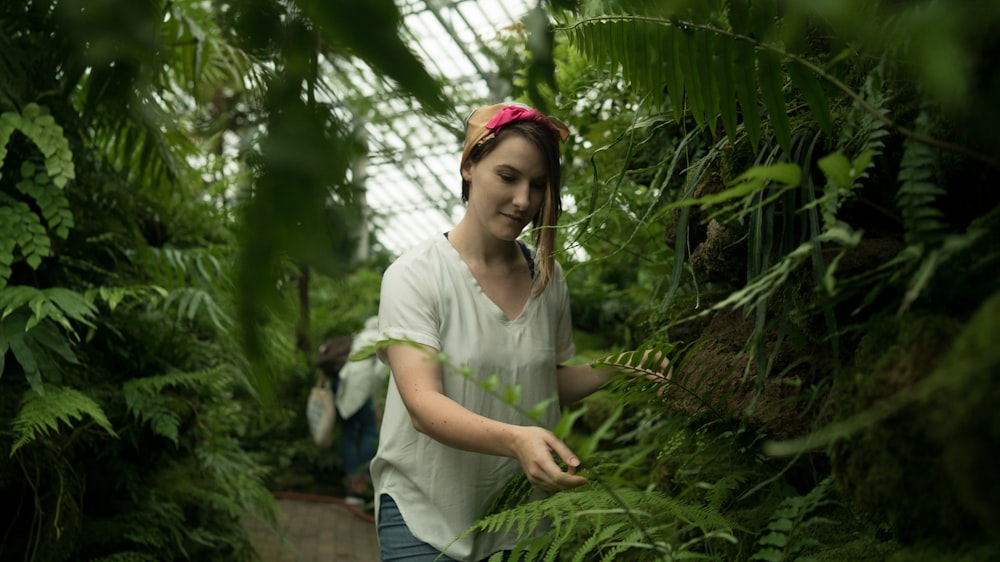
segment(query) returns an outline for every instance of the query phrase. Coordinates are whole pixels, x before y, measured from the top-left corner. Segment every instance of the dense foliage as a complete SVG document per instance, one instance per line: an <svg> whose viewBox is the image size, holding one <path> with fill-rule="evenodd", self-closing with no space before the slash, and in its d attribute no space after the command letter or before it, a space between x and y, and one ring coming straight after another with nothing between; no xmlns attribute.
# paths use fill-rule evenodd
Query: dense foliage
<svg viewBox="0 0 1000 562"><path fill-rule="evenodd" d="M253 446L272 435L306 437L300 409L313 375L309 350L325 334L358 328L372 309L371 287L338 308L349 313L332 319L324 314L312 325L297 307L310 301L306 272L320 272L316 302L329 304L329 292L350 281L330 278L348 267L357 235L354 189L345 174L353 149L349 128L315 97L318 34L303 10L318 18L333 18L320 3L160 1L96 2L37 0L0 6L0 456L0 558L24 560L245 560L255 557L241 523L253 510L272 518L267 469L307 449L290 439L287 453L261 456ZM408 69L410 85L433 105L437 83Z"/></svg>
<svg viewBox="0 0 1000 562"><path fill-rule="evenodd" d="M524 96L567 119L578 136L567 150L567 186L576 206L564 222L577 319L581 326L605 332L612 344L669 349L675 364L671 382L662 388L622 381L572 414L582 422L568 438L580 440L593 486L493 515L479 526L529 531L535 521L550 520L554 530L525 548L554 559L663 560L702 556L722 560L869 560L982 559L998 556L996 494L981 496L992 469L984 454L1000 441L996 413L984 403L997 393L998 354L976 343L989 338L996 316L1000 195L992 188L1000 171L1000 145L990 131L1000 117L988 100L999 93L994 53L1000 12L971 3L784 3L761 0L750 2L581 2L555 10L550 50L529 41L528 59L550 58L552 80L523 90Z"/></svg>
<svg viewBox="0 0 1000 562"><path fill-rule="evenodd" d="M528 531L545 521L551 532L523 546L554 560L988 559L997 556L1000 522L990 454L1000 441L997 416L998 220L997 61L999 8L976 2L848 2L564 0L545 3L526 17L522 42L508 36L502 68L512 77L515 94L567 120L575 134L565 148L567 201L562 236L583 356L653 347L669 351L675 368L666 386L620 380L567 414L559 429L583 457L591 485L535 503L510 507L525 489L515 480L482 526ZM359 150L349 120L321 97L329 60L356 56L399 87L399 94L434 116L449 111L440 89L399 38L400 12L391 0L112 1L30 0L0 6L0 347L0 558L32 560L245 560L254 557L240 522L248 511L270 512L270 470L305 463L327 469L336 461L309 448L299 409L314 373L310 351L322 337L358 328L377 303L377 278L388 256L355 261L357 191L348 169Z"/></svg>

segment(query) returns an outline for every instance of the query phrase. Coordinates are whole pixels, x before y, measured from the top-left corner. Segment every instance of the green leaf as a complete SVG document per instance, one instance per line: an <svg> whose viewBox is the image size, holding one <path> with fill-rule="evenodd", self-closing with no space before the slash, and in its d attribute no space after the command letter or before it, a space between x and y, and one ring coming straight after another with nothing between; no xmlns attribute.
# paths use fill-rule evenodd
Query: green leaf
<svg viewBox="0 0 1000 562"><path fill-rule="evenodd" d="M788 541L788 536L783 533L778 533L772 532L762 537L757 541L761 544L768 544L783 547L787 545Z"/></svg>
<svg viewBox="0 0 1000 562"><path fill-rule="evenodd" d="M558 396L553 396L536 404L528 411L527 415L534 421L539 421L548 409L551 404L558 401Z"/></svg>
<svg viewBox="0 0 1000 562"><path fill-rule="evenodd" d="M745 35L750 35L754 32L750 28L750 19L749 2L739 1L727 2L727 4L730 24L734 33Z"/></svg>
<svg viewBox="0 0 1000 562"><path fill-rule="evenodd" d="M680 59L677 55L676 46L678 40L674 37L682 32L672 27L658 26L660 40L657 47L666 54L664 62L665 82L672 109L677 119L684 109L684 74Z"/></svg>
<svg viewBox="0 0 1000 562"><path fill-rule="evenodd" d="M576 410L564 412L556 426L552 431L558 438L563 439L569 436L576 421L578 419L587 411L586 407L581 407Z"/></svg>
<svg viewBox="0 0 1000 562"><path fill-rule="evenodd" d="M395 80L403 90L413 95L431 111L445 112L448 108L440 83L427 72L422 61L417 57L400 35L401 13L393 0L340 0L333 2L314 0L302 0L296 4L318 24L320 32L333 44L345 45L382 74Z"/></svg>
<svg viewBox="0 0 1000 562"><path fill-rule="evenodd" d="M40 345L54 352L68 363L75 364L79 364L77 357L70 347L70 342L52 323L46 322L36 326L28 333L29 337L35 341Z"/></svg>
<svg viewBox="0 0 1000 562"><path fill-rule="evenodd" d="M38 362L32 349L26 341L26 336L22 333L8 336L8 344L15 359L21 366L24 371L27 380L32 390L41 396L45 391L42 381L41 373L38 367Z"/></svg>
<svg viewBox="0 0 1000 562"><path fill-rule="evenodd" d="M777 54L765 49L759 49L757 53L759 83L764 104L768 111L769 121L778 143L787 154L791 154L791 136L790 125L787 114L783 92L784 79L782 74L780 60Z"/></svg>
<svg viewBox="0 0 1000 562"><path fill-rule="evenodd" d="M819 159L817 164L828 180L838 187L847 188L852 185L852 164L841 152L833 152Z"/></svg>
<svg viewBox="0 0 1000 562"><path fill-rule="evenodd" d="M504 389L503 398L504 402L511 405L516 405L520 402L520 398L522 393L522 386L518 384L516 385L505 385Z"/></svg>
<svg viewBox="0 0 1000 562"><path fill-rule="evenodd" d="M730 143L735 143L736 139L738 120L737 97L733 74L731 70L734 66L735 47L731 38L727 37L719 37L715 43L717 50L715 72L718 92L719 108L723 125Z"/></svg>
<svg viewBox="0 0 1000 562"><path fill-rule="evenodd" d="M601 440L614 437L613 427L624 411L624 404L619 403L615 411L608 416L606 418L598 429L590 434L581 444L576 447L576 452L580 458L589 458L596 450Z"/></svg>
<svg viewBox="0 0 1000 562"><path fill-rule="evenodd" d="M705 205L712 205L739 197L743 197L753 192L763 188L767 181L776 181L790 187L798 186L801 182L801 169L797 164L789 163L780 163L767 166L756 166L749 169L730 182L731 187L721 192L704 196L700 198L690 200L690 202Z"/></svg>
<svg viewBox="0 0 1000 562"><path fill-rule="evenodd" d="M500 381L499 377L497 373L491 373L487 378L480 383L482 387L489 392L495 392L499 389L500 385Z"/></svg>
<svg viewBox="0 0 1000 562"><path fill-rule="evenodd" d="M824 91L821 84L813 72L800 62L792 59L787 63L786 68L791 78L792 82L798 89L806 101L814 117L826 136L833 137L833 125L829 105L828 97Z"/></svg>
<svg viewBox="0 0 1000 562"><path fill-rule="evenodd" d="M762 560L768 562L779 562L784 559L783 553L773 548L765 548L754 553L749 560Z"/></svg>
<svg viewBox="0 0 1000 562"><path fill-rule="evenodd" d="M58 386L50 388L43 394L33 390L27 392L17 415L11 423L14 435L14 442L11 449L11 457L22 447L38 439L51 431L57 431L61 423L73 428L73 421L88 416L109 434L118 437L104 412L97 403L77 390L67 387Z"/></svg>
<svg viewBox="0 0 1000 562"><path fill-rule="evenodd" d="M743 42L737 42L733 44L734 52L730 71L734 79L734 83L742 114L743 123L752 146L756 152L759 145L761 134L761 121L758 103L753 47Z"/></svg>

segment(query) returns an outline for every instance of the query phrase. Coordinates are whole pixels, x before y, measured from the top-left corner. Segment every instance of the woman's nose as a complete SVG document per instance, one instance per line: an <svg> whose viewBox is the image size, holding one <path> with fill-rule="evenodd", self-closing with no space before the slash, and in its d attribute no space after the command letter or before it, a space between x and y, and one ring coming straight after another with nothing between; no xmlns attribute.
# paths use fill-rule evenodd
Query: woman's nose
<svg viewBox="0 0 1000 562"><path fill-rule="evenodd" d="M526 209L530 204L530 184L527 182L521 182L514 188L513 203L518 209Z"/></svg>

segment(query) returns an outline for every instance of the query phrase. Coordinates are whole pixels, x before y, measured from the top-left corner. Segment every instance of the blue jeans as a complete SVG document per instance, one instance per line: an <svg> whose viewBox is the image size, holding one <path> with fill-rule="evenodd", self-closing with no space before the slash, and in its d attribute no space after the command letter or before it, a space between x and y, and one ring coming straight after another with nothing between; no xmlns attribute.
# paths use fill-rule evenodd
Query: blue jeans
<svg viewBox="0 0 1000 562"><path fill-rule="evenodd" d="M408 528L395 502L390 496L384 494L379 497L380 502L377 529L380 548L381 562L387 562L404 560L414 562L456 562L451 558L443 555L432 546L414 537Z"/></svg>
<svg viewBox="0 0 1000 562"><path fill-rule="evenodd" d="M458 562L451 558L442 554L430 545L414 537L408 528L395 502L389 495L384 494L379 497L380 503L377 530L380 547L381 562L389 562L403 560L415 562ZM505 562L510 560L510 552L504 552L503 558Z"/></svg>
<svg viewBox="0 0 1000 562"><path fill-rule="evenodd" d="M354 414L350 418L340 418L341 442L341 450L344 473L347 477L357 476L363 472L376 453L378 430L373 400L369 398L363 406Z"/></svg>

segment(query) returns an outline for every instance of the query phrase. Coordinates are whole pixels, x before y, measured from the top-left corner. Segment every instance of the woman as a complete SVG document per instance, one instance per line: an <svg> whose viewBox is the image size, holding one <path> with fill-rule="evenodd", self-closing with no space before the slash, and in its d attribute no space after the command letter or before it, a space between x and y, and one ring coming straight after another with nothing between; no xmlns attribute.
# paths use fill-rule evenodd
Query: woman
<svg viewBox="0 0 1000 562"><path fill-rule="evenodd" d="M375 492L379 537L383 560L446 560L477 561L514 546L513 537L486 533L470 534L458 539L488 508L498 492L520 469L539 492L555 492L583 485L587 481L575 472L581 461L549 430L559 419L560 405L574 402L598 389L611 376L585 365L563 366L574 354L569 297L562 270L554 258L555 229L561 209L559 143L569 136L565 125L526 106L499 103L475 110L467 119L465 146L461 160L462 198L467 210L453 230L425 241L403 254L387 269L382 282L379 318L380 342L392 342L378 352L392 372L378 450L371 467ZM515 408L477 384L495 374L503 385L521 386L520 402ZM549 403L539 425L523 413L548 399ZM518 240L527 225L535 227L534 250Z"/></svg>

